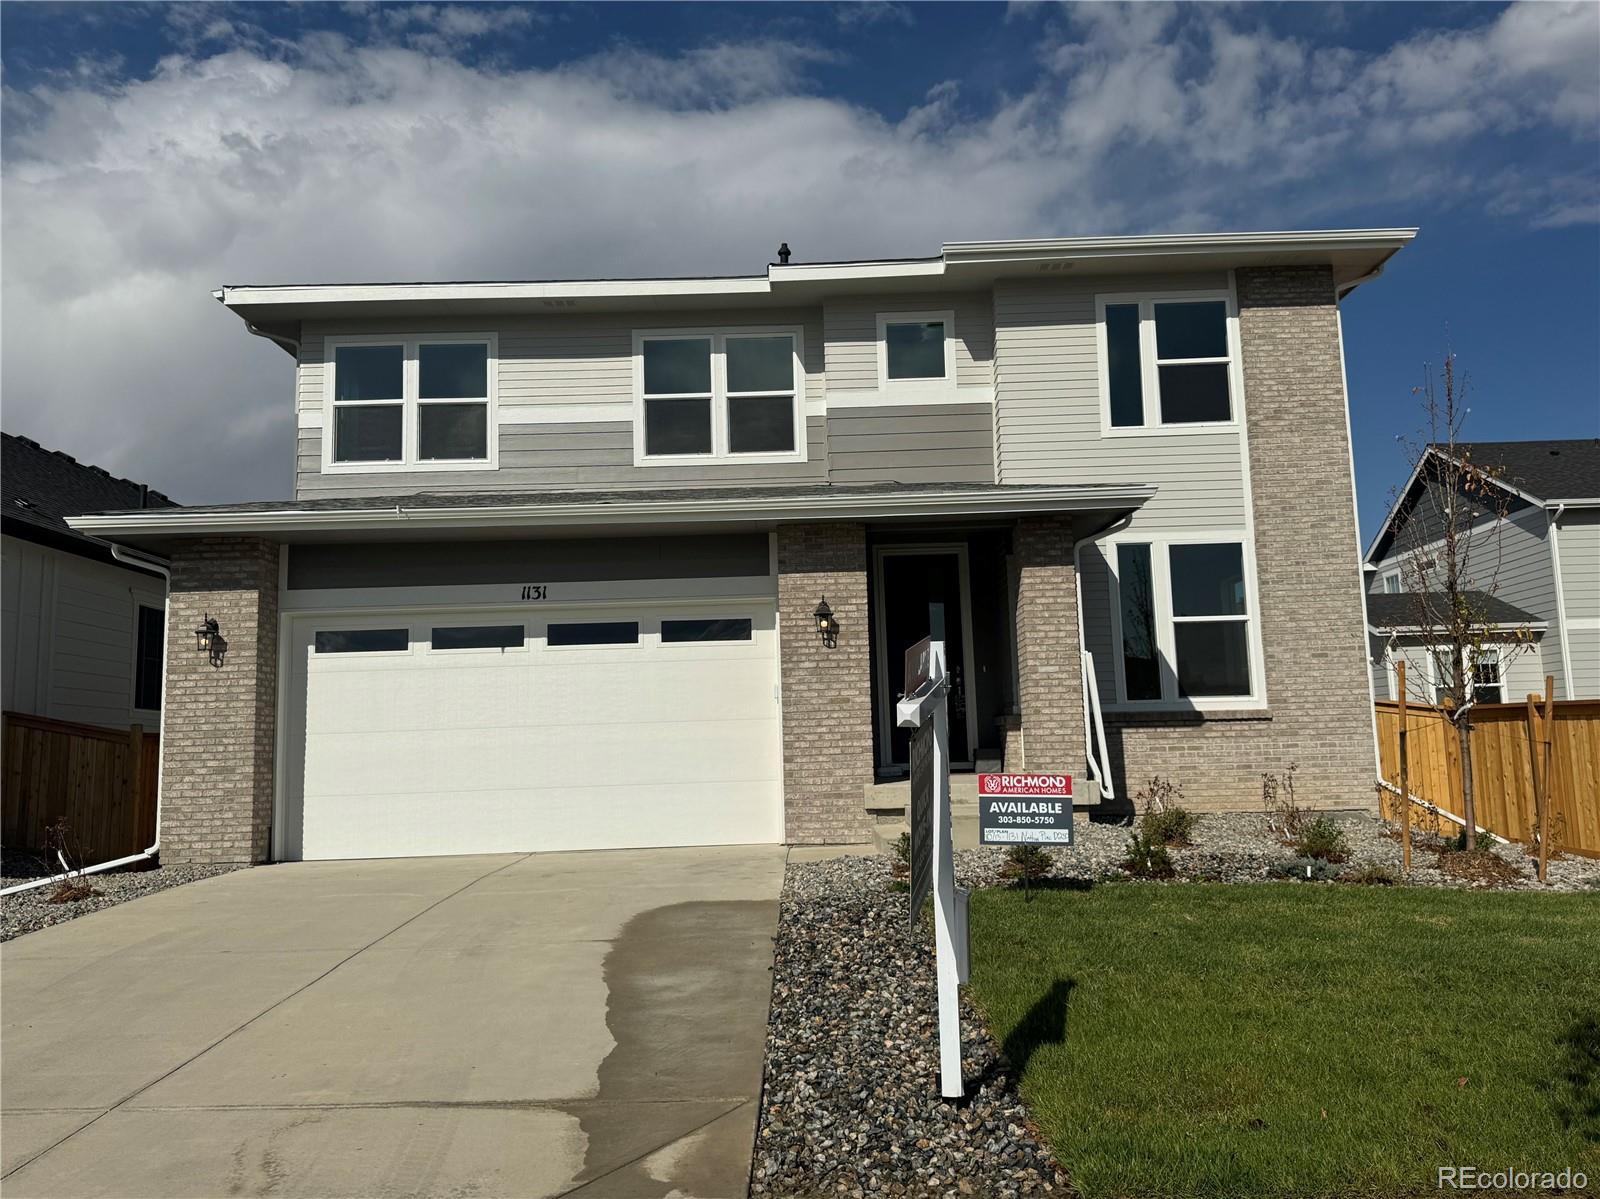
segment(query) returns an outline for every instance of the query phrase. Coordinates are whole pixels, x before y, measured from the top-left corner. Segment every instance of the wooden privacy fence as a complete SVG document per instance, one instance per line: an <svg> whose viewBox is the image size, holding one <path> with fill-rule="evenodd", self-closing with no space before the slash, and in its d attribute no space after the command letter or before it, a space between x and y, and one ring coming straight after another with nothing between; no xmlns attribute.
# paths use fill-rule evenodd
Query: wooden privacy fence
<svg viewBox="0 0 1600 1199"><path fill-rule="evenodd" d="M69 837L84 860L73 865L88 865L138 853L149 847L155 838L159 737L144 734L140 726L118 729L65 722L22 713L4 712L0 748L1 841L9 849L44 850L48 843L47 829L59 819L67 822Z"/></svg>
<svg viewBox="0 0 1600 1199"><path fill-rule="evenodd" d="M1531 844L1536 828L1527 704L1479 705L1472 710L1472 750L1476 821L1480 826L1508 840ZM1550 789L1552 849L1600 858L1600 701L1574 700L1554 703ZM1457 733L1440 708L1406 703L1410 792L1459 818L1462 811L1460 750ZM1376 703L1382 777L1391 784L1398 784L1399 705L1392 700ZM1460 826L1413 806L1414 827L1454 834ZM1390 813L1399 797L1384 794L1385 812Z"/></svg>

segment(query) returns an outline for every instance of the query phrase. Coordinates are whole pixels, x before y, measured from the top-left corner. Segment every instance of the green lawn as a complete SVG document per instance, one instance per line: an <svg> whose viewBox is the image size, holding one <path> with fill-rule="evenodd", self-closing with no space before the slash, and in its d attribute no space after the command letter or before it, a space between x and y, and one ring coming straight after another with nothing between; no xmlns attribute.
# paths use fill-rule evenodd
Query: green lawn
<svg viewBox="0 0 1600 1199"><path fill-rule="evenodd" d="M1084 1196L1325 1196L1433 1194L1438 1165L1586 1171L1591 1188L1600 1180L1600 896L1528 895L1283 883L1270 885L1103 885L1086 892L980 891L972 899L972 994L1022 1077L1022 1091L1045 1135Z"/></svg>

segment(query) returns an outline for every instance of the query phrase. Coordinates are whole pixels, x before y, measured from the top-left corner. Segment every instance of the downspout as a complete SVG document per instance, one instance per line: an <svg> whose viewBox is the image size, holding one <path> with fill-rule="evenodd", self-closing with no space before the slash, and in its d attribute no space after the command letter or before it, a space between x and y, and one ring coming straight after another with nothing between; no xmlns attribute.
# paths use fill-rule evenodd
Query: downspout
<svg viewBox="0 0 1600 1199"><path fill-rule="evenodd" d="M1576 694L1571 662L1567 620L1558 540L1559 524L1567 505L1563 502L1557 504L1554 511L1546 507L1547 522L1554 573L1557 617L1560 628L1560 648L1563 670L1563 682L1566 695L1570 699Z"/></svg>
<svg viewBox="0 0 1600 1199"><path fill-rule="evenodd" d="M283 335L270 332L246 320L245 325L246 329L250 334L272 340L287 349L298 359L301 344L300 340Z"/></svg>
<svg viewBox="0 0 1600 1199"><path fill-rule="evenodd" d="M1077 606L1077 634L1080 652L1080 665L1088 656L1085 635L1085 612L1082 589L1082 577L1079 568L1081 546L1126 528L1131 521L1133 513L1129 512L1110 525L1094 534L1074 541L1073 552L1075 595ZM1104 743L1102 722L1098 751L1100 755L1101 776L1098 780L1100 784L1103 798L1116 799L1112 781L1108 754ZM1086 750L1092 749L1090 724L1091 713L1087 703L1084 715L1086 735ZM1091 752L1088 759L1093 762L1096 756ZM1094 699L1098 707L1098 695Z"/></svg>
<svg viewBox="0 0 1600 1199"><path fill-rule="evenodd" d="M0 896L15 894L81 876L99 873L153 859L159 854L161 841L161 815L163 791L164 752L158 752L156 788L156 822L154 842L142 852L75 870L66 870L66 860L57 853L65 872L45 878L33 880L0 890ZM158 560L141 555L115 544L109 544L110 552L115 560L126 565L161 575L167 583L163 604L163 648L162 669L163 691L158 730L158 745L165 746L165 727L168 699L165 691L170 656L171 638L168 626L170 618L171 575L169 567Z"/></svg>

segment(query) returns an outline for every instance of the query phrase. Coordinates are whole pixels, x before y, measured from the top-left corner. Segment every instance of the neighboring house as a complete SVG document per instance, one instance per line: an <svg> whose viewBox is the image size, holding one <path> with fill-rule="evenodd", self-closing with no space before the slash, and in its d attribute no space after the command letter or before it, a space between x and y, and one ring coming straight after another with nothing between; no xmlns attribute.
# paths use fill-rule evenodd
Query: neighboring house
<svg viewBox="0 0 1600 1199"><path fill-rule="evenodd" d="M296 360L297 481L294 499L82 518L75 526L171 561L173 587L162 843L167 860L262 860L742 842L860 841L879 785L905 776L908 740L893 718L907 648L927 633L939 604L957 682L950 735L959 766L1070 772L1082 804L1170 776L1197 808L1255 807L1263 774L1296 768L1300 798L1322 807L1371 807L1376 769L1338 303L1414 237L1411 229L956 243L932 259L788 264L746 278L226 287L216 298ZM196 649L207 614L228 646L221 656ZM824 599L837 628L818 634Z"/></svg>
<svg viewBox="0 0 1600 1199"><path fill-rule="evenodd" d="M117 562L106 544L69 528L64 518L110 508L169 509L174 501L144 485L119 478L22 437L0 434L0 542L3 546L3 645L0 650L4 710L122 729L137 723L154 732L161 707L164 581L160 575Z"/></svg>
<svg viewBox="0 0 1600 1199"><path fill-rule="evenodd" d="M1557 698L1600 698L1600 439L1458 443L1456 453L1490 474L1497 501L1467 500L1477 515L1471 525L1470 583L1485 597L1474 606L1492 620L1484 635L1494 650L1474 673L1507 702L1518 702L1531 692L1543 693L1545 676L1554 677ZM1369 647L1376 695L1396 699L1394 662L1402 652L1408 660L1409 698L1415 699L1437 682L1427 631L1419 626L1418 581L1429 582L1430 551L1439 545L1442 501L1436 463L1448 449L1436 445L1427 449L1367 552Z"/></svg>

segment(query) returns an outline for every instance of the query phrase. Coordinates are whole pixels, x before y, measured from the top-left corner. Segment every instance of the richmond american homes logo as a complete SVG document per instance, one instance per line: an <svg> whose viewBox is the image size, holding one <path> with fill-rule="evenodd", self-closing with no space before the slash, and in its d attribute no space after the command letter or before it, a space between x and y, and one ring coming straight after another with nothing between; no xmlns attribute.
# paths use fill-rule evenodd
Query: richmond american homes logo
<svg viewBox="0 0 1600 1199"><path fill-rule="evenodd" d="M1017 774L979 774L980 842L984 844L1015 844L1032 843L1066 845L1071 843L1072 789L1070 775L1038 773Z"/></svg>

